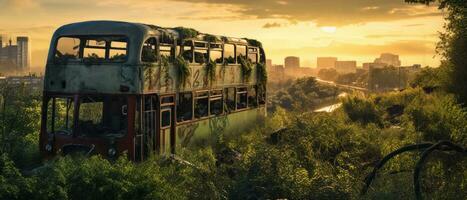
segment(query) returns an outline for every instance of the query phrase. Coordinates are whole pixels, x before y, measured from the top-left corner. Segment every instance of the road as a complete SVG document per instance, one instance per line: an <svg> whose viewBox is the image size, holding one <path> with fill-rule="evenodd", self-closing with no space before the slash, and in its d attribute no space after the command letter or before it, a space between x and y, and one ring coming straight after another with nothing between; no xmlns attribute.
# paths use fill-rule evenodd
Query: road
<svg viewBox="0 0 467 200"><path fill-rule="evenodd" d="M332 85L338 87L349 89L361 91L365 92L369 92L368 91L366 88L354 86L341 84L338 84L332 81L328 81L317 78L316 79L317 81L321 83Z"/></svg>

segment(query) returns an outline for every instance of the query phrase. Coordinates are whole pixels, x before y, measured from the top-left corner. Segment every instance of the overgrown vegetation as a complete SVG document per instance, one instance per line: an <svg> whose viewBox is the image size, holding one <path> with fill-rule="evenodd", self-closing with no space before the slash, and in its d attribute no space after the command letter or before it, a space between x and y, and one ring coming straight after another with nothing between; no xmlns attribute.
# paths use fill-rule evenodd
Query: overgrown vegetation
<svg viewBox="0 0 467 200"><path fill-rule="evenodd" d="M205 67L206 75L209 82L209 85L212 86L216 79L216 71L217 65L215 61L211 60L210 60L206 63Z"/></svg>
<svg viewBox="0 0 467 200"><path fill-rule="evenodd" d="M364 97L349 96L342 101L342 107L331 113L320 113L306 112L310 101L317 97L336 96L335 88L323 88L312 78L299 79L283 93L289 103L278 103L274 113L268 117L266 124L245 133L239 133L234 137L218 140L218 144L186 152L180 152L180 156L192 164L183 163L162 157L154 157L144 162L136 164L129 161L123 156L114 162L95 156L88 158L77 156L58 157L31 171L32 167L39 163L37 149L41 96L22 87L1 85L0 145L0 199L285 199L414 199L411 170L420 156L417 152L400 155L385 165L380 171L368 194L360 196L364 178L384 155L402 146L415 143L448 140L467 147L467 116L463 96L464 90L453 91L449 84L435 77L453 77L451 70L461 70L458 62L463 51L459 51L459 47L448 46L447 59L449 66L434 70L425 70L411 82L413 87L400 92L392 92ZM463 154L438 152L429 158L422 171L422 192L425 199L464 199L467 195L467 160ZM462 1L445 1L441 5L453 12L466 11ZM450 45L460 40L456 34L448 36ZM443 85L437 90L426 90L427 86L436 86ZM465 23L456 25L466 28Z"/></svg>
<svg viewBox="0 0 467 200"><path fill-rule="evenodd" d="M177 73L177 77L179 81L179 85L177 87L185 88L187 81L191 74L189 63L180 55L174 59L173 63L176 68Z"/></svg>
<svg viewBox="0 0 467 200"><path fill-rule="evenodd" d="M253 67L251 62L246 58L242 56L239 56L238 58L239 64L240 62L241 69L243 80L244 83L250 82L249 81L251 75L252 69Z"/></svg>

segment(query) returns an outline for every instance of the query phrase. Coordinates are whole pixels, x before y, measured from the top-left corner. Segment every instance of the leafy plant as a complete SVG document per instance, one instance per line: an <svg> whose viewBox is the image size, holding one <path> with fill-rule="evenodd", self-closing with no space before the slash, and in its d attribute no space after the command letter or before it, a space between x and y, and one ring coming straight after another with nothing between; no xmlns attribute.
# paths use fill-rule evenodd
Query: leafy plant
<svg viewBox="0 0 467 200"><path fill-rule="evenodd" d="M265 64L261 63L257 63L256 65L257 75L258 84L262 87L265 87L267 83L268 78Z"/></svg>
<svg viewBox="0 0 467 200"><path fill-rule="evenodd" d="M180 55L174 59L174 66L176 67L179 83L178 87L182 86L182 88L184 88L186 84L188 78L190 77L191 73L189 65L189 63Z"/></svg>
<svg viewBox="0 0 467 200"><path fill-rule="evenodd" d="M219 42L221 41L218 37L214 35L207 34L204 36L204 40L208 42Z"/></svg>
<svg viewBox="0 0 467 200"><path fill-rule="evenodd" d="M253 39L244 38L246 41L247 39L247 41L250 46L254 46L257 47L262 48L262 43L257 40Z"/></svg>
<svg viewBox="0 0 467 200"><path fill-rule="evenodd" d="M190 28L181 27L177 27L173 29L178 32L180 40L182 40L191 38L195 38L199 33L197 30Z"/></svg>
<svg viewBox="0 0 467 200"><path fill-rule="evenodd" d="M248 82L251 75L252 69L252 63L246 58L242 56L239 56L238 59L240 63L242 72L243 80L244 82Z"/></svg>
<svg viewBox="0 0 467 200"><path fill-rule="evenodd" d="M214 61L210 59L205 65L206 75L209 81L209 85L213 85L212 84L216 79L216 71L217 65Z"/></svg>

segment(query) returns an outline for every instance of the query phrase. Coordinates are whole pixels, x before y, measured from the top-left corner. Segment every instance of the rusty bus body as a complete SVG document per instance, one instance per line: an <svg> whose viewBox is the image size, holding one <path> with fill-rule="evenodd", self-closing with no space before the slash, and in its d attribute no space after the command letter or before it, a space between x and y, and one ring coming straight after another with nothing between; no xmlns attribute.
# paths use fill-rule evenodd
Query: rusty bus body
<svg viewBox="0 0 467 200"><path fill-rule="evenodd" d="M135 23L108 21L91 21L66 25L59 28L55 33L52 39L48 56L44 85L40 138L40 148L42 155L46 158L62 153L81 151L100 154L113 159L126 152L129 158L136 161L143 160L152 153L174 153L180 149L205 143L215 134L232 134L239 133L246 127L255 124L266 115L265 86L260 84L257 72L259 66L264 65L265 55L260 43L252 40L215 36L199 33L191 29L173 29ZM188 63L189 75L182 80L180 65L174 65L177 58L184 58ZM248 78L242 70L241 57L253 63L251 74ZM209 59L217 63L214 69L215 77L209 79L206 64Z"/></svg>

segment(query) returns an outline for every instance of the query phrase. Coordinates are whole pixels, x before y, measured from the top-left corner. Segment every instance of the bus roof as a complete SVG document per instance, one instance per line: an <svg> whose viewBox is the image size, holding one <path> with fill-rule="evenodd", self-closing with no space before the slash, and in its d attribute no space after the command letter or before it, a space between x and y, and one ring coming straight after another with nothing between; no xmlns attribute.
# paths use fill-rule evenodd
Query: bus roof
<svg viewBox="0 0 467 200"><path fill-rule="evenodd" d="M192 39L194 40L211 42L215 41L242 44L249 44L253 46L259 47L262 45L258 41L245 38L238 38L222 36L217 36L199 32L193 29L181 27L169 28L165 28L153 25L138 23L115 21L87 21L83 22L74 23L62 26L55 32L54 37L81 35L123 35L129 37L130 40L142 40L149 35L160 35L169 36L164 38L171 40L176 39L180 41L184 39Z"/></svg>

